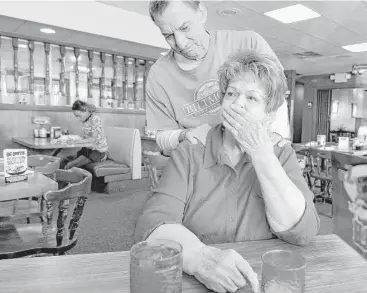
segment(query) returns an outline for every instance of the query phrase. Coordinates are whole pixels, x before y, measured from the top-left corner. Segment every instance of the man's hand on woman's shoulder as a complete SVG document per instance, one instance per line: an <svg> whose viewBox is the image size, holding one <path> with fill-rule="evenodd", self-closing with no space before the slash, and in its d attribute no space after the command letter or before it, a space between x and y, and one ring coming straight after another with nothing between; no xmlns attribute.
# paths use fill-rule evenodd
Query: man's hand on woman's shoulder
<svg viewBox="0 0 367 293"><path fill-rule="evenodd" d="M185 134L184 140L185 138L193 144L197 144L199 142L200 142L204 145L206 145L206 140L209 130L213 127L208 124L204 124L195 128L189 129Z"/></svg>
<svg viewBox="0 0 367 293"><path fill-rule="evenodd" d="M271 132L273 133L270 133L270 138L272 142L273 145L277 145L279 147L283 147L288 144L291 144L291 140L284 138L279 134L275 132Z"/></svg>

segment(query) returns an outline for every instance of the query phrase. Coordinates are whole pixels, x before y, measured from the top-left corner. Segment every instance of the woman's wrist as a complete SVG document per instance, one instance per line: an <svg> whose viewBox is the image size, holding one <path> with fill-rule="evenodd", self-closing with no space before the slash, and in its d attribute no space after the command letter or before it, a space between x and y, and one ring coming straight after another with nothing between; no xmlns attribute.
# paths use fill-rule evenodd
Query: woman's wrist
<svg viewBox="0 0 367 293"><path fill-rule="evenodd" d="M205 251L208 246L203 243L199 242L200 243L197 243L193 246L189 247L185 247L183 253L183 271L188 274L190 275L194 275L197 271L200 265L202 257L203 256Z"/></svg>

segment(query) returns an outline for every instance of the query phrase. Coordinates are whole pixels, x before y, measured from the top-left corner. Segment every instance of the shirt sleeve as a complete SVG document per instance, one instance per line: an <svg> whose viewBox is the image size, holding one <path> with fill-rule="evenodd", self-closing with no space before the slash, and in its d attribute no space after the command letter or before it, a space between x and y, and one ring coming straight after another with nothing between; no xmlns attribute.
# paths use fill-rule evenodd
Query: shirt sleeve
<svg viewBox="0 0 367 293"><path fill-rule="evenodd" d="M307 245L317 234L320 227L320 220L316 209L313 202L314 196L310 189L309 189L303 176L295 152L290 145L286 145L279 158L287 175L302 193L305 199L305 210L303 215L298 222L291 228L286 231L274 233L278 238L290 243L298 245Z"/></svg>
<svg viewBox="0 0 367 293"><path fill-rule="evenodd" d="M92 132L91 133L94 140L93 144L94 144L92 148L94 149L98 143L100 141L103 139L104 133L102 122L99 116L95 115L93 115L91 123Z"/></svg>
<svg viewBox="0 0 367 293"><path fill-rule="evenodd" d="M154 73L150 72L148 76L146 88L147 102L147 126L150 128L160 130L171 130L180 128L178 122L176 121L174 113L172 109L170 109L164 101L168 101L175 97L169 97L164 89L157 81Z"/></svg>
<svg viewBox="0 0 367 293"><path fill-rule="evenodd" d="M173 151L170 159L165 167L162 175L157 186L154 191L153 195L148 200L143 211L140 215L136 225L134 240L137 242L145 240L156 228L163 224L182 224L186 202L191 188L192 180L189 180L190 174L190 166L188 156L183 154L180 146L177 150Z"/></svg>

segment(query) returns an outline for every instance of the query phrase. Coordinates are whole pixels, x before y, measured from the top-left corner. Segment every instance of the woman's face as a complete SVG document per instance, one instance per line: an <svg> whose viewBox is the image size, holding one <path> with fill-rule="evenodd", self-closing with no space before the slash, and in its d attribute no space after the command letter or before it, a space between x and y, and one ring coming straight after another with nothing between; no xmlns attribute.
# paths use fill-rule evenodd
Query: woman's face
<svg viewBox="0 0 367 293"><path fill-rule="evenodd" d="M74 110L73 112L75 116L79 121L83 122L87 120L87 119L90 115L91 114L87 111L83 112L84 111Z"/></svg>
<svg viewBox="0 0 367 293"><path fill-rule="evenodd" d="M242 73L236 77L230 80L222 104L223 109L229 108L232 104L236 104L241 107L245 109L250 116L257 121L263 121L267 117L266 106L266 91L265 87L262 82L258 80L257 76L251 71L247 71Z"/></svg>

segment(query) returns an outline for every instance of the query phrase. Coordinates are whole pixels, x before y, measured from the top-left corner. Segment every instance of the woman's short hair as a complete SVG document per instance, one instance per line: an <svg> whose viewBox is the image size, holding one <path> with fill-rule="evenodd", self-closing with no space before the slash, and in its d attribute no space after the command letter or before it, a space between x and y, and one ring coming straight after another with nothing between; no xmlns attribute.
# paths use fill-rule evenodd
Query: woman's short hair
<svg viewBox="0 0 367 293"><path fill-rule="evenodd" d="M92 104L90 104L80 100L78 100L74 102L72 106L72 111L76 111L87 112L87 111L91 113L97 112L96 111L96 107Z"/></svg>
<svg viewBox="0 0 367 293"><path fill-rule="evenodd" d="M224 64L218 70L221 99L222 102L228 86L230 81L230 80L244 72L252 71L257 78L264 84L267 90L267 101L266 111L269 113L277 110L284 102L286 92L288 88L286 78L283 70L275 57L254 51L246 51L240 50L230 56Z"/></svg>
<svg viewBox="0 0 367 293"><path fill-rule="evenodd" d="M163 15L162 14L167 7L171 1L161 1L151 0L149 4L149 13L151 18L155 23L155 16L159 15ZM198 10L200 5L200 1L197 1L183 0L183 2L191 7L196 11Z"/></svg>

